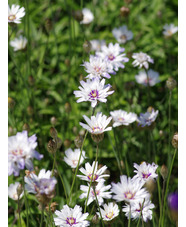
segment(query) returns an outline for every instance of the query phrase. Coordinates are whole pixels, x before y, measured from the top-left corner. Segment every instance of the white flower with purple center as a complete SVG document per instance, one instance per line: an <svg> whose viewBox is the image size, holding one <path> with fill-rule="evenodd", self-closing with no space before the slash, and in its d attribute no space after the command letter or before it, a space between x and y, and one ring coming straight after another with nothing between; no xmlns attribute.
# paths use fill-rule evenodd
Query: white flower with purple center
<svg viewBox="0 0 186 227"><path fill-rule="evenodd" d="M9 5L8 6L8 22L11 23L21 23L21 18L24 17L25 13L25 8L23 7L19 8L21 7L18 5L13 4L11 7L11 9Z"/></svg>
<svg viewBox="0 0 186 227"><path fill-rule="evenodd" d="M89 214L89 213L82 214L82 209L79 205L75 205L75 207L74 208L70 208L68 205L64 205L62 210L60 211L56 210L55 213L55 215L58 217L54 217L54 221L56 226L65 227L84 227L89 226L89 222L86 220Z"/></svg>
<svg viewBox="0 0 186 227"><path fill-rule="evenodd" d="M140 71L138 75L135 76L135 78L137 82L138 83L144 85L144 86L148 86L149 83L149 86L153 86L158 83L160 82L159 77L159 73L151 69L150 69L147 71L147 75L146 72L144 70ZM148 73L148 78L147 76Z"/></svg>
<svg viewBox="0 0 186 227"><path fill-rule="evenodd" d="M125 216L129 217L128 218L128 220L130 216L133 219L138 219L143 217L143 219L146 223L148 219L151 220L152 218L152 209L155 207L153 203L151 203L150 199L146 198L145 197L145 202L144 199L142 200L131 204L131 208L129 204L123 207L122 211L125 212Z"/></svg>
<svg viewBox="0 0 186 227"><path fill-rule="evenodd" d="M106 45L106 44L105 40L90 40L91 46L91 50L96 51L100 51L102 46Z"/></svg>
<svg viewBox="0 0 186 227"><path fill-rule="evenodd" d="M85 174L83 175L77 175L77 177L78 177L82 180L84 180L90 182L92 177L92 180L92 182L99 182L102 178L102 181L104 177L109 177L109 175L107 174L103 174L107 168L107 166L106 165L102 167L99 170L98 167L98 162L96 162L96 165L95 162L95 160L92 165L92 166L88 163L85 164L85 168L86 169L82 168L79 169L81 173ZM94 172L93 179L92 176L93 172L93 168L94 170ZM95 166L95 170L94 168L94 164Z"/></svg>
<svg viewBox="0 0 186 227"><path fill-rule="evenodd" d="M16 51L20 50L25 49L27 43L27 39L21 35L20 34L19 38L15 38L14 40L10 41L10 47L11 45L14 49L14 51Z"/></svg>
<svg viewBox="0 0 186 227"><path fill-rule="evenodd" d="M127 54L123 53L125 50L125 48L120 47L118 43L117 42L114 46L112 43L109 43L108 47L106 46L102 46L100 52L96 52L96 55L102 57L100 58L105 59L109 61L112 65L114 70L117 71L120 69L118 68L123 68L125 67L123 63L127 62L130 60L126 57L124 56Z"/></svg>
<svg viewBox="0 0 186 227"><path fill-rule="evenodd" d="M80 149L75 149L74 151L70 148L66 150L65 153L66 157L65 155L64 160L71 168L76 168L79 160L80 154ZM86 157L85 156L85 151L82 151L81 159L80 160L79 165L81 165Z"/></svg>
<svg viewBox="0 0 186 227"><path fill-rule="evenodd" d="M131 203L138 201L144 198L150 197L150 194L143 188L142 187L143 185L144 184L135 179L127 178L127 176L123 175L120 177L121 182L116 183L118 184L112 183L112 186L111 191L115 194L113 197L117 202L124 201Z"/></svg>
<svg viewBox="0 0 186 227"><path fill-rule="evenodd" d="M159 112L158 109L156 112L153 108L151 112L148 112L147 110L147 112L143 114L142 112L140 115L141 116L137 118L138 125L142 126L140 127L150 126L156 119Z"/></svg>
<svg viewBox="0 0 186 227"><path fill-rule="evenodd" d="M99 78L94 78L93 80L89 80L89 78L85 83L84 81L80 81L81 86L79 86L80 91L75 91L73 92L75 96L79 98L77 101L77 103L87 101L91 102L91 106L94 108L97 104L98 101L106 103L107 101L106 97L109 95L110 95L115 91L109 91L111 87L109 84L105 85L105 79L102 79L100 82Z"/></svg>
<svg viewBox="0 0 186 227"><path fill-rule="evenodd" d="M80 124L83 128L87 130L92 134L101 134L105 132L105 131L109 131L112 130L112 127L107 127L107 126L110 122L112 119L112 117L107 118L106 114L105 116L104 114L103 117L101 112L99 112L95 115L97 116L91 116L91 119L90 119L85 115L83 115L83 116L85 120L88 124L89 125L80 122Z"/></svg>
<svg viewBox="0 0 186 227"><path fill-rule="evenodd" d="M136 114L131 112L127 113L126 111L120 110L114 110L116 111L111 111L110 113L114 122L113 125L113 127L117 127L123 125L127 126L132 123L136 121L137 117L137 115Z"/></svg>
<svg viewBox="0 0 186 227"><path fill-rule="evenodd" d="M113 69L112 63L111 65L110 62L106 60L96 56L90 55L89 62L84 62L83 66L85 67L85 71L89 74L85 77L91 79L96 78L96 77L100 79L102 77L109 78L107 79L111 78L110 74L115 74L115 71Z"/></svg>
<svg viewBox="0 0 186 227"><path fill-rule="evenodd" d="M163 28L164 29L163 34L164 36L168 38L169 37L170 37L178 31L178 27L176 26L173 25L175 24L165 24Z"/></svg>
<svg viewBox="0 0 186 227"><path fill-rule="evenodd" d="M94 17L94 16L90 10L86 8L83 8L82 12L83 14L83 20L79 23L82 24L89 24L93 21Z"/></svg>
<svg viewBox="0 0 186 227"><path fill-rule="evenodd" d="M149 67L149 63L154 63L154 60L148 55L145 53L141 52L139 53L135 53L132 55L132 59L133 58L135 59L132 64L133 64L134 67L139 66L139 68L145 67L147 70Z"/></svg>
<svg viewBox="0 0 186 227"><path fill-rule="evenodd" d="M99 181L95 188L95 192L95 193L94 192L94 190L92 186L90 187L90 191L87 204L88 205L94 201L95 199L96 201L96 197L97 195L97 197L99 205L103 204L105 198L106 199L110 199L112 196L110 191L106 191L109 190L111 187L111 185L109 185L105 186L104 184L104 180L100 180L102 181ZM84 192L80 195L79 199L80 197L80 199L87 198L88 194L89 187L89 183L88 186L82 185L80 186L80 190ZM96 192L96 195L95 197L95 194Z"/></svg>
<svg viewBox="0 0 186 227"><path fill-rule="evenodd" d="M113 203L114 202L110 202L110 204L109 202L107 206L107 204L103 204L103 208L104 208L103 210L100 206L100 209L103 220L108 222L112 220L119 215L119 210L118 205ZM100 217L100 213L98 212L96 212L99 217Z"/></svg>
<svg viewBox="0 0 186 227"><path fill-rule="evenodd" d="M17 189L20 184L19 182L15 182L14 184L10 184L8 188L8 195L11 199L16 200L18 200L18 196ZM19 199L21 199L23 197L24 191L20 194Z"/></svg>
<svg viewBox="0 0 186 227"><path fill-rule="evenodd" d="M52 174L52 172L48 170L47 172L45 169L41 169L38 175L38 176L34 173L32 172L28 174L28 175L24 177L25 184L25 188L29 193L38 194L43 194L50 195L55 190L55 186L57 183L57 182L56 178L51 176Z"/></svg>
<svg viewBox="0 0 186 227"><path fill-rule="evenodd" d="M24 132L19 132L14 136L9 137L8 140L8 175L14 174L14 176L19 176L20 169L21 170L25 168L25 165L28 170L33 170L33 166L32 159L35 158L39 160L44 157L41 155L34 149L37 147L37 141L36 143L37 138L34 134L30 137L28 137L28 135L27 131L22 131Z"/></svg>
<svg viewBox="0 0 186 227"><path fill-rule="evenodd" d="M133 38L133 34L132 31L128 30L126 25L124 25L118 28L114 28L112 31L113 36L114 36L119 43L124 44L128 41L132 39Z"/></svg>
<svg viewBox="0 0 186 227"><path fill-rule="evenodd" d="M137 174L133 177L133 179L137 179L144 183L151 179L156 179L158 176L159 175L155 173L158 167L159 166L154 163L150 164L145 162L141 162L143 163L139 165L135 163L134 164L134 168L135 168L137 169L133 171Z"/></svg>

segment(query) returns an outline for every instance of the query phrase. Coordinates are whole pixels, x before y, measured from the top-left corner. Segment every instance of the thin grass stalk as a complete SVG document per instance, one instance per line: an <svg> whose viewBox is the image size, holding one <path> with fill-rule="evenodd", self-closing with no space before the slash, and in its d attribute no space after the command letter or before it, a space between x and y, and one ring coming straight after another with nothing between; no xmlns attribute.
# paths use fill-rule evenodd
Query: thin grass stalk
<svg viewBox="0 0 186 227"><path fill-rule="evenodd" d="M21 212L20 208L21 210L20 205L20 200L18 195L18 202L17 200L18 204L18 208L19 222L19 227L21 227L21 219L20 212Z"/></svg>
<svg viewBox="0 0 186 227"><path fill-rule="evenodd" d="M159 172L158 174L157 182L158 188L158 194L159 206L160 212L159 225L158 226L160 227L161 225L162 213L162 209L161 196L161 189L159 179Z"/></svg>
<svg viewBox="0 0 186 227"><path fill-rule="evenodd" d="M169 171L169 172L167 180L165 194L164 199L163 210L162 223L162 227L164 227L165 212L166 201L168 192L169 183L172 170L173 166L177 151L177 149L175 149L172 160L171 165Z"/></svg>
<svg viewBox="0 0 186 227"><path fill-rule="evenodd" d="M25 226L29 227L28 216L29 218L28 209L28 205L26 196L25 185L24 178L24 174L22 174L23 178L23 186L24 196L26 211L26 219L27 225Z"/></svg>
<svg viewBox="0 0 186 227"><path fill-rule="evenodd" d="M143 217L143 213L142 213L145 200L144 198L142 205L141 207L140 205L141 210L140 211L140 215L137 225L137 227L139 227L140 219L141 217L142 219L142 227L144 226Z"/></svg>
<svg viewBox="0 0 186 227"><path fill-rule="evenodd" d="M170 161L171 156L170 158L170 152L171 138L171 102L172 92L170 89L169 96L169 134L168 149L168 168L169 168L171 160Z"/></svg>
<svg viewBox="0 0 186 227"><path fill-rule="evenodd" d="M95 194L96 201L98 208L101 220L102 224L103 227L104 227L104 224L101 212L99 204L97 197L96 190L95 191L95 186L93 186L94 196Z"/></svg>
<svg viewBox="0 0 186 227"><path fill-rule="evenodd" d="M41 216L40 227L44 226L43 225L43 221L44 213L44 205L42 203Z"/></svg>
<svg viewBox="0 0 186 227"><path fill-rule="evenodd" d="M54 169L56 161L56 151L54 154L54 158L52 171L52 177L54 174Z"/></svg>
<svg viewBox="0 0 186 227"><path fill-rule="evenodd" d="M84 212L85 214L86 212L86 210L89 196L90 190L94 175L95 168L98 156L98 143L97 145L96 152L96 156L94 165L92 174L90 182L88 191L85 205Z"/></svg>

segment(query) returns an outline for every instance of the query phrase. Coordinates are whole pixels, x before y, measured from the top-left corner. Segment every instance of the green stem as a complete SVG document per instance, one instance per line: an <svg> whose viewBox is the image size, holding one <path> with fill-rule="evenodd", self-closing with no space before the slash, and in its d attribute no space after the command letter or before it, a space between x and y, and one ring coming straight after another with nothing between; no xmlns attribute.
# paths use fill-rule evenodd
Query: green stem
<svg viewBox="0 0 186 227"><path fill-rule="evenodd" d="M147 69L145 67L145 71L147 76L147 96L148 106L149 106L151 101L150 90L149 78Z"/></svg>
<svg viewBox="0 0 186 227"><path fill-rule="evenodd" d="M44 205L42 205L41 217L40 226L41 227L43 226L43 222L44 210Z"/></svg>
<svg viewBox="0 0 186 227"><path fill-rule="evenodd" d="M159 223L159 227L161 226L162 211L161 195L161 189L160 185L159 178L160 177L158 173L157 183L158 187L158 194L159 204L160 214Z"/></svg>
<svg viewBox="0 0 186 227"><path fill-rule="evenodd" d="M130 227L131 219L131 206L130 204L130 209L128 222L128 227Z"/></svg>
<svg viewBox="0 0 186 227"><path fill-rule="evenodd" d="M95 168L98 156L98 145L97 143L96 156L95 161L92 174L90 182L88 191L86 200L85 204L84 213L86 213L86 211L88 200L91 187L92 182L93 180Z"/></svg>
<svg viewBox="0 0 186 227"><path fill-rule="evenodd" d="M54 174L54 169L56 162L56 151L54 154L54 158L52 171L52 177Z"/></svg>
<svg viewBox="0 0 186 227"><path fill-rule="evenodd" d="M168 191L169 183L172 170L173 166L177 151L177 150L176 148L172 159L171 166L170 167L168 176L166 186L165 194L164 198L163 211L162 223L162 227L164 226L165 211L166 202Z"/></svg>
<svg viewBox="0 0 186 227"><path fill-rule="evenodd" d="M170 161L171 163L170 156L170 152L171 138L171 103L172 91L170 91L169 94L169 138L168 145L169 143L168 147L169 151L168 149L168 168L170 165Z"/></svg>
<svg viewBox="0 0 186 227"><path fill-rule="evenodd" d="M28 211L28 207L26 195L25 186L24 177L24 173L22 173L23 180L23 184L24 196L25 203L26 211L26 215L27 225L25 226L29 227L28 216L29 216Z"/></svg>
<svg viewBox="0 0 186 227"><path fill-rule="evenodd" d="M18 195L18 208L19 222L19 227L21 227L21 223L20 210L20 200Z"/></svg>

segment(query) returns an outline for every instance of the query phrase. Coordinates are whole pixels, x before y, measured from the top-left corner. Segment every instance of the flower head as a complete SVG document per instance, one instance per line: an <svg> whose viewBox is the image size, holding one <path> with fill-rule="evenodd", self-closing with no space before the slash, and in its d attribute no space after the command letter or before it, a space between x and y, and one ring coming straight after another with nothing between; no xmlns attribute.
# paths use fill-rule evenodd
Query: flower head
<svg viewBox="0 0 186 227"><path fill-rule="evenodd" d="M123 44L127 42L127 41L132 39L133 38L133 34L131 30L130 32L127 28L128 27L124 25L118 28L114 28L112 31L113 36L114 36L119 43Z"/></svg>
<svg viewBox="0 0 186 227"><path fill-rule="evenodd" d="M95 160L92 165L92 166L88 163L85 164L85 168L86 169L82 168L79 169L81 173L85 174L83 175L76 175L82 180L89 181L90 183L92 176L93 172L93 168L94 170L94 174L92 181L93 182L99 182L101 178L103 180L104 177L109 177L109 175L107 174L103 174L107 168L107 166L106 165L99 169L98 168L98 162L96 162L96 165L95 162ZM94 168L94 164L95 166L95 170Z"/></svg>
<svg viewBox="0 0 186 227"><path fill-rule="evenodd" d="M132 64L134 65L134 67L138 66L139 64L139 68L145 67L147 70L149 67L149 63L154 63L154 60L148 55L145 53L141 52L139 53L135 53L132 55L132 59L133 58L135 59Z"/></svg>
<svg viewBox="0 0 186 227"><path fill-rule="evenodd" d="M151 69L147 71L148 75L148 78L146 72L144 70L139 72L139 74L135 76L135 78L137 82L138 83L143 85L146 86L149 84L149 86L153 86L158 83L160 82L159 77L159 73Z"/></svg>
<svg viewBox="0 0 186 227"><path fill-rule="evenodd" d="M81 86L79 86L80 91L75 91L73 92L76 97L80 97L79 98L77 101L78 103L80 102L87 101L91 102L91 106L94 107L96 106L98 101L101 102L107 102L106 96L110 95L115 91L110 91L108 90L112 87L109 84L105 85L105 79L102 79L101 82L98 78L94 78L96 79L90 80L88 79L86 82L82 81L80 81Z"/></svg>
<svg viewBox="0 0 186 227"><path fill-rule="evenodd" d="M32 159L35 158L39 160L44 156L42 155L40 155L35 149L37 145L37 141L36 143L37 138L34 134L30 137L28 137L27 131L22 131L24 132L19 132L14 136L9 137L8 140L8 164L9 168L8 173L9 175L13 174L16 176L18 176L20 171L21 170L25 168L25 165L28 170L33 170L33 168Z"/></svg>
<svg viewBox="0 0 186 227"><path fill-rule="evenodd" d="M116 111L111 111L110 113L112 117L114 122L113 127L115 127L119 126L124 125L128 126L129 124L134 122L135 120L136 122L137 116L136 114L131 112L127 113L126 111L120 110L114 110Z"/></svg>
<svg viewBox="0 0 186 227"><path fill-rule="evenodd" d="M83 20L79 23L82 24L89 24L93 21L94 17L94 16L90 10L86 8L83 8L82 12L83 14Z"/></svg>
<svg viewBox="0 0 186 227"><path fill-rule="evenodd" d="M148 112L147 110L147 112L143 114L142 112L140 115L141 116L137 118L138 125L141 125L142 127L149 126L156 120L157 116L159 111L157 110L156 112L153 108L151 112Z"/></svg>
<svg viewBox="0 0 186 227"><path fill-rule="evenodd" d="M20 34L19 38L15 38L14 40L10 41L10 47L11 45L14 49L14 51L16 51L20 50L25 49L27 43L27 39L21 35Z"/></svg>
<svg viewBox="0 0 186 227"><path fill-rule="evenodd" d="M100 51L102 46L106 45L106 44L105 40L90 40L91 45L92 47L90 48L94 51Z"/></svg>
<svg viewBox="0 0 186 227"><path fill-rule="evenodd" d="M166 38L169 38L170 37L178 31L178 27L176 26L173 25L175 24L165 24L163 28L164 29L163 34Z"/></svg>
<svg viewBox="0 0 186 227"><path fill-rule="evenodd" d="M126 62L130 61L129 60L129 59L123 56L127 55L125 53L121 53L125 51L125 49L120 47L118 43L117 42L114 46L112 43L109 43L108 47L106 46L102 46L100 52L96 52L96 55L102 57L100 58L105 59L109 61L112 65L114 70L117 71L120 69L118 68L123 68L125 67L123 63Z"/></svg>
<svg viewBox="0 0 186 227"><path fill-rule="evenodd" d="M87 205L88 205L95 200L96 200L96 197L97 195L98 202L100 206L104 201L103 199L110 199L112 196L110 191L106 191L109 190L111 187L111 185L104 186L104 180L100 180L96 186L95 188L95 192L95 193L94 193L94 190L92 186L90 187L90 191L88 200ZM80 195L79 199L80 197L80 199L84 198L87 198L89 187L89 183L88 186L82 185L80 186L80 190L84 192ZM95 194L96 192L96 195L95 197Z"/></svg>
<svg viewBox="0 0 186 227"><path fill-rule="evenodd" d="M137 219L141 217L143 217L143 219L146 223L148 219L151 220L152 218L152 209L155 207L153 203L152 204L149 198L145 198L145 202L143 198L141 201L140 201L132 203L131 206L131 208L129 204L123 207L122 211L126 213L124 214L129 218L130 215L132 219Z"/></svg>
<svg viewBox="0 0 186 227"><path fill-rule="evenodd" d="M91 79L96 78L96 77L100 79L102 77L108 78L108 79L112 77L108 74L114 74L112 63L111 65L110 62L106 60L96 56L90 55L89 62L84 62L83 67L84 65L86 69L85 70L88 74L86 78L90 78Z"/></svg>
<svg viewBox="0 0 186 227"><path fill-rule="evenodd" d="M137 174L134 177L134 179L138 179L144 183L149 180L152 179L159 177L157 176L159 175L155 173L155 172L158 167L159 166L154 163L150 164L148 164L145 162L143 162L143 163L139 165L135 163L134 164L134 168L135 168L137 169L133 171Z"/></svg>
<svg viewBox="0 0 186 227"><path fill-rule="evenodd" d="M92 134L101 134L105 132L105 131L109 131L113 128L111 127L107 127L107 126L110 122L112 118L112 117L107 118L106 115L103 115L103 117L101 112L99 112L95 115L97 116L91 116L91 119L90 119L85 115L83 115L83 116L85 120L88 124L89 125L80 122L80 125L87 130Z"/></svg>
<svg viewBox="0 0 186 227"><path fill-rule="evenodd" d="M107 204L103 204L104 209L100 208L101 214L104 221L110 221L112 220L119 215L119 210L118 205L111 202L110 203L109 202L107 206ZM97 213L97 214L100 218L100 213L98 212Z"/></svg>
<svg viewBox="0 0 186 227"><path fill-rule="evenodd" d="M150 197L150 194L143 188L142 187L143 185L144 184L135 179L127 178L127 176L124 175L120 176L121 184L120 182L116 183L118 184L112 183L112 186L111 191L115 194L112 198L119 202L121 201L125 201L131 203L135 202L147 197Z"/></svg>
<svg viewBox="0 0 186 227"><path fill-rule="evenodd" d="M71 165L71 168L76 168L77 166L80 155L80 149L75 149L74 151L70 148L66 150L65 153L66 157L65 155L64 160L70 167ZM80 161L79 165L80 163L80 166L83 162L85 157L85 151L82 151L82 153Z"/></svg>
<svg viewBox="0 0 186 227"><path fill-rule="evenodd" d="M18 200L18 198L19 197L19 199L22 198L22 197L24 193L23 191L19 196L18 196L18 194L17 189L20 184L19 182L15 182L14 184L10 184L8 188L8 195L11 199L16 200Z"/></svg>
<svg viewBox="0 0 186 227"><path fill-rule="evenodd" d="M56 226L67 227L84 227L89 226L89 222L86 220L89 214L87 213L83 214L82 212L82 208L78 205L77 204L74 208L70 208L68 205L64 205L62 210L60 211L56 210L55 213L56 216L58 216L54 218L54 221Z"/></svg>
<svg viewBox="0 0 186 227"><path fill-rule="evenodd" d="M21 23L21 19L25 14L25 8L23 7L19 8L21 7L18 5L13 4L11 7L11 9L9 5L8 6L8 22L11 23Z"/></svg>

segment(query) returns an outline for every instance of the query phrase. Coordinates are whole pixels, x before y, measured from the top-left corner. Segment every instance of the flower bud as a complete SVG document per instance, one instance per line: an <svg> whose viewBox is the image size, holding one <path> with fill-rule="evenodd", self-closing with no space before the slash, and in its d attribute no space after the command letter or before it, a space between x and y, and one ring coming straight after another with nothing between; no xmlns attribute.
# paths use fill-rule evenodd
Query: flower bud
<svg viewBox="0 0 186 227"><path fill-rule="evenodd" d="M168 175L168 169L164 164L161 166L160 173L164 180L166 180Z"/></svg>
<svg viewBox="0 0 186 227"><path fill-rule="evenodd" d="M50 30L51 31L53 27L52 22L48 17L45 21L45 28L48 34L49 32L50 34Z"/></svg>
<svg viewBox="0 0 186 227"><path fill-rule="evenodd" d="M154 180L155 179L149 179L145 184L145 186L149 193L151 193L155 190L156 184Z"/></svg>
<svg viewBox="0 0 186 227"><path fill-rule="evenodd" d="M99 218L97 214L95 214L92 219L92 223L94 224L98 224L99 222Z"/></svg>
<svg viewBox="0 0 186 227"><path fill-rule="evenodd" d="M104 133L100 133L102 134L91 134L91 138L92 138L94 142L98 143L102 141L104 137Z"/></svg>
<svg viewBox="0 0 186 227"><path fill-rule="evenodd" d="M52 116L54 117L51 117L50 121L53 126L55 126L57 122L57 121L56 117Z"/></svg>
<svg viewBox="0 0 186 227"><path fill-rule="evenodd" d="M172 77L171 78L170 76L166 82L166 87L171 91L172 90L176 87L177 83Z"/></svg>
<svg viewBox="0 0 186 227"><path fill-rule="evenodd" d="M8 108L13 109L15 105L15 102L13 98L9 97L8 98Z"/></svg>
<svg viewBox="0 0 186 227"><path fill-rule="evenodd" d="M83 48L86 53L89 53L90 52L92 47L91 43L87 40L83 43Z"/></svg>
<svg viewBox="0 0 186 227"><path fill-rule="evenodd" d="M17 188L17 194L19 198L22 193L23 191L23 187L20 183Z"/></svg>
<svg viewBox="0 0 186 227"><path fill-rule="evenodd" d="M133 0L124 0L124 2L128 4L133 2L131 1Z"/></svg>
<svg viewBox="0 0 186 227"><path fill-rule="evenodd" d="M26 123L25 123L22 128L24 130L25 130L29 132L30 128L28 124Z"/></svg>
<svg viewBox="0 0 186 227"><path fill-rule="evenodd" d="M17 128L12 128L11 125L8 129L9 136L15 135L17 130L15 129Z"/></svg>
<svg viewBox="0 0 186 227"><path fill-rule="evenodd" d="M55 202L52 202L50 205L50 209L48 204L45 208L47 212L50 212L50 210L53 214L55 212L56 208L57 205L59 205Z"/></svg>
<svg viewBox="0 0 186 227"><path fill-rule="evenodd" d="M71 141L68 139L67 138L64 142L64 144L65 148L69 148L71 145Z"/></svg>
<svg viewBox="0 0 186 227"><path fill-rule="evenodd" d="M34 112L33 108L30 106L27 107L27 112L29 116L32 116Z"/></svg>
<svg viewBox="0 0 186 227"><path fill-rule="evenodd" d="M35 82L34 78L31 74L28 78L28 82L30 86L33 86Z"/></svg>
<svg viewBox="0 0 186 227"><path fill-rule="evenodd" d="M120 9L120 15L123 17L127 17L129 15L130 11L130 9L126 7L122 6Z"/></svg>
<svg viewBox="0 0 186 227"><path fill-rule="evenodd" d="M57 145L55 141L54 140L50 140L47 145L47 148L48 152L54 154L55 153L57 149Z"/></svg>
<svg viewBox="0 0 186 227"><path fill-rule="evenodd" d="M80 148L82 146L83 140L83 136L79 135L75 138L74 142L77 148Z"/></svg>
<svg viewBox="0 0 186 227"><path fill-rule="evenodd" d="M66 113L70 113L71 111L71 104L67 102L66 104L65 102L65 111Z"/></svg>
<svg viewBox="0 0 186 227"><path fill-rule="evenodd" d="M155 109L151 106L150 105L147 109L147 112L152 113L152 111Z"/></svg>
<svg viewBox="0 0 186 227"><path fill-rule="evenodd" d="M57 136L57 130L53 127L51 127L50 130L50 134L53 139L55 139Z"/></svg>
<svg viewBox="0 0 186 227"><path fill-rule="evenodd" d="M64 62L67 67L71 66L70 65L70 60L69 59L65 59L65 62Z"/></svg>
<svg viewBox="0 0 186 227"><path fill-rule="evenodd" d="M176 132L173 137L172 140L172 146L177 149L178 147L178 132Z"/></svg>
<svg viewBox="0 0 186 227"><path fill-rule="evenodd" d="M83 20L83 14L81 10L76 10L78 11L73 11L72 14L75 20L77 20L79 22Z"/></svg>
<svg viewBox="0 0 186 227"><path fill-rule="evenodd" d="M57 149L61 149L60 148L62 144L62 141L58 136L55 140L57 144Z"/></svg>
<svg viewBox="0 0 186 227"><path fill-rule="evenodd" d="M159 136L162 137L164 136L164 133L161 129L159 132Z"/></svg>
<svg viewBox="0 0 186 227"><path fill-rule="evenodd" d="M75 136L76 135L78 134L78 129L75 125L72 130Z"/></svg>

